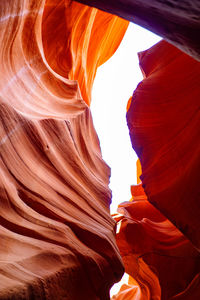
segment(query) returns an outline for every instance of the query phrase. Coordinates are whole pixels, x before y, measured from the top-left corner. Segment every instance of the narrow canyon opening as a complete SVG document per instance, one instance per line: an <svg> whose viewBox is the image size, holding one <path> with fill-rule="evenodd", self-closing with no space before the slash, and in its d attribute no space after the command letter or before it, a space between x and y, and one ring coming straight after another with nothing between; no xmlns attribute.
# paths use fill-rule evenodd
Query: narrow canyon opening
<svg viewBox="0 0 200 300"><path fill-rule="evenodd" d="M126 107L128 100L132 95L138 84L143 78L139 65L137 53L147 49L157 43L161 38L149 31L137 25L130 23L126 33L119 47L115 53L108 61L98 68L92 92L92 98L91 109L94 123L100 142L103 158L111 168L110 187L112 191L112 196L111 213L116 212L118 204L125 201L129 201L131 197L130 186L136 183L136 166L137 156L132 147L126 122Z"/></svg>

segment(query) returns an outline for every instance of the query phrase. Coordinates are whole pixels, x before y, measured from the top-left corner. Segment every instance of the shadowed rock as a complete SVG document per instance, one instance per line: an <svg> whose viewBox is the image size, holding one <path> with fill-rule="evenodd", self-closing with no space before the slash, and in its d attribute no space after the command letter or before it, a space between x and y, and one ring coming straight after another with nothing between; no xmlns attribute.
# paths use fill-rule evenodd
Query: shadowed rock
<svg viewBox="0 0 200 300"><path fill-rule="evenodd" d="M200 60L200 38L199 34L200 28L200 2L197 0L187 0L183 1L173 0L121 0L78 0L79 2L96 7L103 10L117 15L128 20L146 28L147 29L161 36L169 42L193 57L198 60Z"/></svg>

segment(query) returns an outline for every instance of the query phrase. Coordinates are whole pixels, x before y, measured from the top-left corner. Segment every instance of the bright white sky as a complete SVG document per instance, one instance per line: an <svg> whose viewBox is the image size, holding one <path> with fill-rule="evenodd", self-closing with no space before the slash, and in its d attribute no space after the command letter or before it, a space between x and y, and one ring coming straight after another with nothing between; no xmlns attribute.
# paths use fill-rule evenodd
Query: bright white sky
<svg viewBox="0 0 200 300"><path fill-rule="evenodd" d="M112 198L111 213L115 212L118 204L125 201L129 201L131 197L130 188L131 184L136 184L136 163L137 157L131 146L128 129L126 122L126 107L128 99L130 98L137 85L142 79L142 74L139 67L137 53L149 48L160 40L161 38L150 32L132 23L131 22L121 44L116 52L105 64L98 68L97 74L95 79L93 88L91 109L95 128L99 137L103 158L111 168L110 187L112 191Z"/></svg>

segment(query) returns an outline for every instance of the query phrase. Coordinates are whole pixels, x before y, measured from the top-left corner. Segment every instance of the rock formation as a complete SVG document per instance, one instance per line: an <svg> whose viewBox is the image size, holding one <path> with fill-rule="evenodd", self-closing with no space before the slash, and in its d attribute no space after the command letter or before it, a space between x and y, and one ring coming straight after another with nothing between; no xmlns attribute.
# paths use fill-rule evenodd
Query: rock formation
<svg viewBox="0 0 200 300"><path fill-rule="evenodd" d="M0 248L0 299L69 299L109 299L109 288L123 275L123 266L114 236L115 223L108 212L112 192L108 188L110 169L102 159L98 139L94 129L90 110L83 98L89 103L91 86L97 67L113 54L120 42L129 22L71 1L18 1L0 1L0 37L2 46L0 52L0 69L1 73L0 86L1 101L0 106L0 199L1 203L0 224L1 243ZM121 34L116 38L114 34L116 30ZM98 39L93 39L98 29ZM99 30L99 23L102 23L102 31ZM102 50L101 43L106 46Z"/></svg>
<svg viewBox="0 0 200 300"><path fill-rule="evenodd" d="M120 231L117 236L117 241L125 266L125 270L130 276L129 285L123 285L119 293L112 300L133 299L192 299L196 300L200 298L200 284L199 225L200 205L199 207L200 192L198 184L198 172L200 164L200 148L199 135L200 121L198 100L200 75L198 62L166 42L161 41L150 49L139 54L140 64L145 79L139 84L134 93L132 99L128 104L127 121L133 146L140 158L142 169L141 179L143 183L132 187L132 201L120 205L118 211L122 215L115 215L116 220L121 223Z"/></svg>
<svg viewBox="0 0 200 300"><path fill-rule="evenodd" d="M94 129L90 111L91 91L97 68L113 54L119 45L128 26L128 21L102 11L68 0L9 0L0 2L0 38L1 42L0 57L0 201L1 205L0 220L0 300L12 299L103 300L109 299L109 288L121 278L124 269L130 276L128 285L123 285L119 293L112 299L123 300L168 300L200 300L200 223L199 186L198 182L199 168L199 119L199 82L200 78L199 63L199 1L161 1L79 0L135 22L154 31L190 55L186 54L164 41L139 54L140 64L145 78L137 88L128 104L127 120L133 147L139 156L142 172L138 171L138 185L132 187L132 200L119 205L118 213L111 218L109 211L111 192L108 187L110 170L102 159L98 138ZM115 240L116 221L120 229Z"/></svg>
<svg viewBox="0 0 200 300"><path fill-rule="evenodd" d="M185 0L183 1L173 0L100 0L75 0L85 4L90 5L117 15L137 24L161 36L168 41L198 60L200 60L200 39L199 35L200 27L200 4L198 0Z"/></svg>
<svg viewBox="0 0 200 300"><path fill-rule="evenodd" d="M142 175L141 177L144 189L149 201L177 226L192 242L197 249L200 250L200 236L199 225L200 204L198 200L200 196L200 192L198 184L198 176L200 164L199 150L200 152L199 131L200 126L199 101L200 63L166 42L162 41L150 49L139 54L140 64L144 74L144 79L138 86L134 93L130 107L127 113L127 121L133 146L137 153L140 159L142 167Z"/></svg>
<svg viewBox="0 0 200 300"><path fill-rule="evenodd" d="M91 91L98 66L99 66L108 60L117 49L127 29L129 22L115 16L87 6L78 3L73 1L46 0L45 4L45 8L43 16L43 44L46 60L55 72L72 80L78 80L79 85L83 99L89 105L91 101Z"/></svg>
<svg viewBox="0 0 200 300"><path fill-rule="evenodd" d="M191 242L162 214L149 202L140 182L137 186L132 186L132 198L130 202L125 202L120 205L118 209L118 214L113 215L121 229L117 235L117 241L123 260L125 266L125 270L129 275L129 280L128 284L123 284L118 294L113 296L112 300L138 299L142 300L159 299L165 300L170 299L199 299L200 295L199 283L200 275L200 255Z"/></svg>

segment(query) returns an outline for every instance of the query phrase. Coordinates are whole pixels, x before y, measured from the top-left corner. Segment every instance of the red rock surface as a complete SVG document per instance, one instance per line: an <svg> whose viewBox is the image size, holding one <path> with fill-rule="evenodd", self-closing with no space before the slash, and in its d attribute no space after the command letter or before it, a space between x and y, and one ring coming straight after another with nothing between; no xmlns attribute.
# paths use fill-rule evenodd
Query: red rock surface
<svg viewBox="0 0 200 300"><path fill-rule="evenodd" d="M139 54L140 64L143 71L145 78L138 86L135 92L129 109L127 113L127 119L133 146L137 153L140 159L142 167L142 183L149 201L156 207L170 220L191 240L195 247L200 248L200 205L198 199L200 199L199 179L200 155L199 127L200 128L199 102L200 88L199 90L200 72L200 63L196 61L171 45L166 42L162 41L150 49Z"/></svg>
<svg viewBox="0 0 200 300"><path fill-rule="evenodd" d="M200 266L200 258L199 253L188 239L167 219L152 205L149 203L140 183L138 186L132 186L132 198L130 202L125 202L120 205L118 209L119 214L114 216L120 227L119 233L117 235L117 243L124 262L126 272L130 275L128 285L122 285L120 292L111 300L136 299L176 299L177 295L183 294L182 299L198 299L200 296L199 286ZM187 290L191 284L189 293ZM187 298L187 292L191 298Z"/></svg>
<svg viewBox="0 0 200 300"><path fill-rule="evenodd" d="M200 162L199 154L200 150L199 131L200 126L199 109L199 85L200 75L198 62L166 42L161 41L150 49L139 54L140 65L144 75L144 79L138 86L133 95L132 100L128 102L127 121L133 146L139 157L142 165L138 162L138 185L131 188L132 194L131 202L122 203L117 211L121 214L113 216L121 226L116 238L125 266L125 271L131 276L128 285L123 285L118 295L114 296L112 300L139 299L173 299L198 300L200 296L200 280L199 229L200 222L199 217L200 213L199 200L198 170Z"/></svg>
<svg viewBox="0 0 200 300"><path fill-rule="evenodd" d="M108 212L112 192L108 188L110 169L102 159L98 138L94 129L90 110L80 94L85 96L88 103L90 99L90 90L97 66L105 61L115 51L127 27L128 22L102 12L98 13L96 9L86 8L79 4L61 1L45 1L0 1L0 38L1 42L0 57L0 70L1 74L0 85L0 201L1 205L0 220L0 299L57 299L73 300L88 299L109 299L109 287L122 276L123 267L114 236L115 223ZM90 33L93 29L95 35L100 22L104 23L103 30L98 37L98 43L91 39ZM94 46L107 42L105 50L100 48L93 53ZM121 34L114 40L113 34L120 26ZM81 49L86 43L90 52L80 53ZM76 18L70 23L66 21L73 15L74 10ZM85 29L85 35L78 39ZM97 56L99 61L94 65ZM85 82L87 76L90 83ZM84 64L87 59L87 69Z"/></svg>

